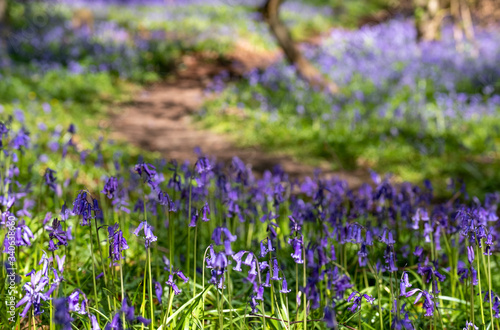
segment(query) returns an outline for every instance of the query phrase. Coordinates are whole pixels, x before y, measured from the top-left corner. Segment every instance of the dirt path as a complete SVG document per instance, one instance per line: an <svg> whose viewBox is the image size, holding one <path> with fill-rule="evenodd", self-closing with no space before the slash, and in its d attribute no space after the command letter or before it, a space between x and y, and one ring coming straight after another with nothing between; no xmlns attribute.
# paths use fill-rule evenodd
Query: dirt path
<svg viewBox="0 0 500 330"><path fill-rule="evenodd" d="M275 56L271 54L259 56L255 54L246 54L240 51L237 66L223 67L219 64L199 60L193 57L184 57L183 62L184 69L179 71L174 79L150 87L139 94L125 108L115 112L112 119L112 130L115 137L124 138L130 142L146 150L153 150L161 152L167 159L188 160L193 161L197 158L194 152L195 147L200 147L204 154L215 156L217 160L226 162L237 156L246 163L251 165L253 170L259 173L280 164L289 175L301 178L313 175L314 168L296 161L292 157L273 153L266 153L258 148L245 148L237 147L230 137L201 129L192 122L191 115L200 109L203 102L204 90L213 77L225 69L237 74L254 67L260 67L268 65L274 60ZM350 186L355 187L359 186L364 182L368 182L369 177L366 171L346 172L329 172L329 168L322 168L324 175L337 177L348 182Z"/></svg>

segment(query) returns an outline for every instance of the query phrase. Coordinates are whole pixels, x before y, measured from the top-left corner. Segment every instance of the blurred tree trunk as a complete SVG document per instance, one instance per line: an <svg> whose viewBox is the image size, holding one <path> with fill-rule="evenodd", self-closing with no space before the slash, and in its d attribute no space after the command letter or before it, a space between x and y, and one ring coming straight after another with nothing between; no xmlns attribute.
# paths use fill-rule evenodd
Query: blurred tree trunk
<svg viewBox="0 0 500 330"><path fill-rule="evenodd" d="M7 22L7 1L9 0L0 0L0 55L2 55L6 52L7 44L7 38L8 32L7 27L8 29Z"/></svg>
<svg viewBox="0 0 500 330"><path fill-rule="evenodd" d="M471 12L470 8L473 4L468 0L459 0L460 4L461 14L463 25L464 32L466 36L469 40L473 40L474 38L474 31Z"/></svg>
<svg viewBox="0 0 500 330"><path fill-rule="evenodd" d="M438 40L440 37L440 33L442 22L443 17L445 16L445 12L440 1L441 0L415 0L415 21L417 33L417 41L429 41Z"/></svg>
<svg viewBox="0 0 500 330"><path fill-rule="evenodd" d="M450 0L449 7L452 20L453 24L453 33L456 45L457 50L461 52L465 50L464 37L470 42L474 45L472 50L473 54L477 55L477 46L475 43L474 34L474 30L470 6L474 5L467 0Z"/></svg>
<svg viewBox="0 0 500 330"><path fill-rule="evenodd" d="M7 6L7 0L0 0L0 23L3 23L5 19Z"/></svg>
<svg viewBox="0 0 500 330"><path fill-rule="evenodd" d="M268 24L271 32L274 37L283 51L289 63L295 66L299 75L311 85L334 93L338 93L338 88L335 84L324 77L302 54L293 40L290 32L284 23L279 19L279 10L282 0L267 0L263 7L260 10L264 19Z"/></svg>
<svg viewBox="0 0 500 330"><path fill-rule="evenodd" d="M455 41L457 50L461 52L464 48L463 41L463 32L461 27L460 26L460 7L459 0L450 0L450 12L453 23L453 34Z"/></svg>

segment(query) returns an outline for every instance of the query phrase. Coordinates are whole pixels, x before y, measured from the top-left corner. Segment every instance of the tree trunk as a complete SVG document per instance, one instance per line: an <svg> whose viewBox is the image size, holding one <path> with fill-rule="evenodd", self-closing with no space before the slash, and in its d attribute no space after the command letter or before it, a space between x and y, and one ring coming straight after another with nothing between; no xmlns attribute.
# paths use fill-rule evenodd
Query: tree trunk
<svg viewBox="0 0 500 330"><path fill-rule="evenodd" d="M429 41L438 40L440 37L440 33L442 20L444 16L444 11L441 5L440 0L415 0L416 9L415 12L415 19L417 34L417 41Z"/></svg>
<svg viewBox="0 0 500 330"><path fill-rule="evenodd" d="M300 77L305 80L311 85L334 93L338 93L338 88L335 84L324 77L302 54L292 39L291 34L287 27L279 18L279 10L282 0L267 0L264 6L260 10L265 20L268 24L271 32L277 41L284 53L289 63L295 66Z"/></svg>
<svg viewBox="0 0 500 330"><path fill-rule="evenodd" d="M7 0L0 0L0 24L3 24L5 19L7 6Z"/></svg>
<svg viewBox="0 0 500 330"><path fill-rule="evenodd" d="M2 57L6 52L7 44L8 30L8 26L6 21L7 19L7 0L0 0L0 57Z"/></svg>
<svg viewBox="0 0 500 330"><path fill-rule="evenodd" d="M463 33L461 26L460 11L460 5L459 0L450 0L450 12L453 23L453 33L456 45L457 50L461 53L464 49L463 38L464 38Z"/></svg>

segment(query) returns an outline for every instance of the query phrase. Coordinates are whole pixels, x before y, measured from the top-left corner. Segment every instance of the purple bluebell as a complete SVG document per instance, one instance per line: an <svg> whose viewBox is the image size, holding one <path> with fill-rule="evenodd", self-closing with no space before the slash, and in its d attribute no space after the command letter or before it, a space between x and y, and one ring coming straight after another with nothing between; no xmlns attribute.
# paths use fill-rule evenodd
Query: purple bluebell
<svg viewBox="0 0 500 330"><path fill-rule="evenodd" d="M154 281L154 287L156 296L161 306L162 302L163 288L160 282Z"/></svg>
<svg viewBox="0 0 500 330"><path fill-rule="evenodd" d="M149 248L152 243L156 241L157 241L157 237L153 234L153 228L146 222L148 221L142 221L133 233L134 235L139 236L140 231L143 229L145 238L145 248Z"/></svg>
<svg viewBox="0 0 500 330"><path fill-rule="evenodd" d="M477 330L479 329L476 325L475 326L473 322L466 321L466 324L464 328L462 329L465 330Z"/></svg>
<svg viewBox="0 0 500 330"><path fill-rule="evenodd" d="M112 199L114 197L115 193L118 189L118 181L116 177L109 177L105 184L103 190L100 192L105 194L107 195L108 199Z"/></svg>
<svg viewBox="0 0 500 330"><path fill-rule="evenodd" d="M54 315L53 320L54 324L56 324L60 325L61 329L66 330L72 330L71 323L74 319L70 316L69 311L69 309L66 298L59 298L53 300Z"/></svg>
<svg viewBox="0 0 500 330"><path fill-rule="evenodd" d="M409 283L408 274L405 270L400 281L400 296L405 296L406 294L406 289L411 287L412 285Z"/></svg>
<svg viewBox="0 0 500 330"><path fill-rule="evenodd" d="M30 272L30 281L26 283L23 287L24 293L25 291L25 295L16 305L16 309L23 305L26 305L20 315L23 319L27 314L30 308L33 307L35 315L39 315L43 313L42 306L42 301L46 301L50 298L43 291L49 282L48 277L42 274L42 270L37 272Z"/></svg>
<svg viewBox="0 0 500 330"><path fill-rule="evenodd" d="M384 257L386 265L385 267L387 271L392 272L396 272L398 269L395 263L396 263L396 255L394 251L393 250L391 245L387 245L386 249L384 253Z"/></svg>
<svg viewBox="0 0 500 330"><path fill-rule="evenodd" d="M179 289L174 281L173 275L171 274L170 274L167 281L166 282L167 285L173 289L175 295L177 295L181 293L181 290Z"/></svg>
<svg viewBox="0 0 500 330"><path fill-rule="evenodd" d="M98 321L95 315L91 314L89 314L89 317L91 322L92 330L101 330L100 325L99 327Z"/></svg>
<svg viewBox="0 0 500 330"><path fill-rule="evenodd" d="M256 291L256 295L255 298L257 300L263 301L264 297L263 298L264 293L264 289L263 285L259 285Z"/></svg>
<svg viewBox="0 0 500 330"><path fill-rule="evenodd" d="M422 255L423 249L421 246L417 246L416 245L415 250L413 254L418 257L420 257Z"/></svg>
<svg viewBox="0 0 500 330"><path fill-rule="evenodd" d="M22 150L22 148L29 149L29 145L31 140L29 135L31 134L23 127L23 128L19 129L15 135L11 140L10 143L10 147L13 149L18 150Z"/></svg>
<svg viewBox="0 0 500 330"><path fill-rule="evenodd" d="M52 191L57 192L57 188L55 182L56 182L56 178L55 175L57 172L49 168L47 168L44 174L44 179L46 184Z"/></svg>
<svg viewBox="0 0 500 330"><path fill-rule="evenodd" d="M278 265L278 261L279 260L275 259L273 261L273 268L272 272L273 274L271 278L274 281L280 281L281 279L281 277L279 277L279 272L280 270Z"/></svg>
<svg viewBox="0 0 500 330"><path fill-rule="evenodd" d="M395 241L393 237L392 231L391 231L386 228L384 228L382 235L379 236L380 241L388 245L394 245L395 243Z"/></svg>
<svg viewBox="0 0 500 330"><path fill-rule="evenodd" d="M258 313L257 306L258 308L258 303L255 295L251 295L250 297L250 301L249 303L251 308L251 312L254 314Z"/></svg>
<svg viewBox="0 0 500 330"><path fill-rule="evenodd" d="M432 294L424 290L416 289L412 289L406 293L406 297L410 297L414 295L414 294L418 292L418 293L415 299L414 304L415 304L424 296L423 307L426 311L424 316L432 316L434 312L435 306L438 303L435 303Z"/></svg>
<svg viewBox="0 0 500 330"><path fill-rule="evenodd" d="M18 225L15 231L15 236L14 245L17 246L31 246L31 241L34 237L34 236L32 232L28 226L23 222L25 221L19 221ZM8 235L7 233L6 236Z"/></svg>
<svg viewBox="0 0 500 330"><path fill-rule="evenodd" d="M362 298L363 298L372 305L375 298L374 298L366 294L361 294L361 293L357 291L353 291L349 296L347 299L348 303L352 301L353 305L347 309L349 310L353 313L360 309L361 308Z"/></svg>
<svg viewBox="0 0 500 330"><path fill-rule="evenodd" d="M53 251L57 250L59 246L67 246L68 244L67 236L67 232L62 229L62 226L60 221L56 218L54 218L51 225L49 226L45 226L45 228L49 234L49 251Z"/></svg>
<svg viewBox="0 0 500 330"><path fill-rule="evenodd" d="M80 223L83 226L90 226L91 224L90 220L94 217L92 216L93 204L93 198L85 191L80 191L77 197L73 203L73 209L72 211L74 215L81 215L82 219Z"/></svg>
<svg viewBox="0 0 500 330"><path fill-rule="evenodd" d="M209 219L210 213L210 208L208 204L208 202L206 202L204 206L202 208L202 221L207 222L211 219Z"/></svg>
<svg viewBox="0 0 500 330"><path fill-rule="evenodd" d="M324 315L323 320L325 323L327 328L336 329L338 328L338 324L336 318L335 308L335 304L333 301L331 304L327 304L324 309Z"/></svg>
<svg viewBox="0 0 500 330"><path fill-rule="evenodd" d="M119 229L118 223L114 223L116 224L108 227L109 256L111 259L110 263L110 267L114 266L119 264L121 260L125 258L124 253L129 247L126 240L123 236L121 229Z"/></svg>
<svg viewBox="0 0 500 330"><path fill-rule="evenodd" d="M193 207L191 213L191 218L190 222L188 226L191 227L196 227L197 222L199 217L198 211L197 209Z"/></svg>
<svg viewBox="0 0 500 330"><path fill-rule="evenodd" d="M243 256L249 251L245 251L244 250L237 252L238 253L232 255L233 260L237 261L236 262L236 266L232 268L234 269L232 270L241 271L242 271L241 264L242 266L242 260Z"/></svg>
<svg viewBox="0 0 500 330"><path fill-rule="evenodd" d="M467 249L467 254L468 260L470 265L472 265L475 258L474 248L472 246L468 246Z"/></svg>
<svg viewBox="0 0 500 330"><path fill-rule="evenodd" d="M484 242L486 246L485 247L485 251L483 254L487 256L491 256L492 254L491 250L494 245L493 236L492 234L488 234L487 237L487 238Z"/></svg>
<svg viewBox="0 0 500 330"><path fill-rule="evenodd" d="M75 289L68 297L68 302L69 310L77 313L83 315L87 314L88 302L88 300L85 294L79 289ZM80 303L80 299L81 297L81 301Z"/></svg>
<svg viewBox="0 0 500 330"><path fill-rule="evenodd" d="M292 247L294 252L291 255L295 262L299 264L301 264L304 262L302 258L302 239L300 238L291 238L293 239L289 239L288 242Z"/></svg>
<svg viewBox="0 0 500 330"><path fill-rule="evenodd" d="M146 182L150 185L152 189L156 190L158 186L159 182L158 181L158 177L155 166L152 165L147 163L141 163L136 165L135 164L134 171L136 172L143 178L145 182Z"/></svg>
<svg viewBox="0 0 500 330"><path fill-rule="evenodd" d="M280 293L284 293L286 294L290 292L292 290L288 289L288 284L285 277L283 277L282 283L282 287L280 291Z"/></svg>

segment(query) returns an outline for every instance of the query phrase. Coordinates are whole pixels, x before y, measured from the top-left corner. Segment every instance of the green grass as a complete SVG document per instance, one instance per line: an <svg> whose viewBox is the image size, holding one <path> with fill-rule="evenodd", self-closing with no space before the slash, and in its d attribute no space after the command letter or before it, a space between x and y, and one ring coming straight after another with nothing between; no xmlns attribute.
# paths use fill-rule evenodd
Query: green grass
<svg viewBox="0 0 500 330"><path fill-rule="evenodd" d="M354 103L341 109L335 118L325 120L322 116L331 113L332 101L322 93L303 90L297 93L306 93L308 97L305 107L307 114L298 116L296 108L303 102L289 96L289 91L280 88L268 89L260 85L252 86L245 82L241 82L229 88L216 98L206 102L206 110L199 118L204 125L216 131L232 134L241 146L258 145L270 152L282 152L290 154L302 161L313 165L328 162L333 170L351 170L357 168L370 168L383 173L393 173L397 179L418 182L428 179L437 182L442 194L448 181L453 178L464 178L473 194L481 195L486 191L492 190L500 184L500 176L494 164L500 160L498 131L500 127L498 117L479 118L472 120L451 120L440 123L439 111L433 103L426 103L426 109L419 109L418 113L436 114L435 118L429 120L425 126L421 125L417 115L401 120L389 115L382 118L365 105ZM264 95L274 110L264 111L255 94ZM398 103L405 99L405 95L397 95L385 101ZM344 95L348 95L349 91L343 91Z"/></svg>

